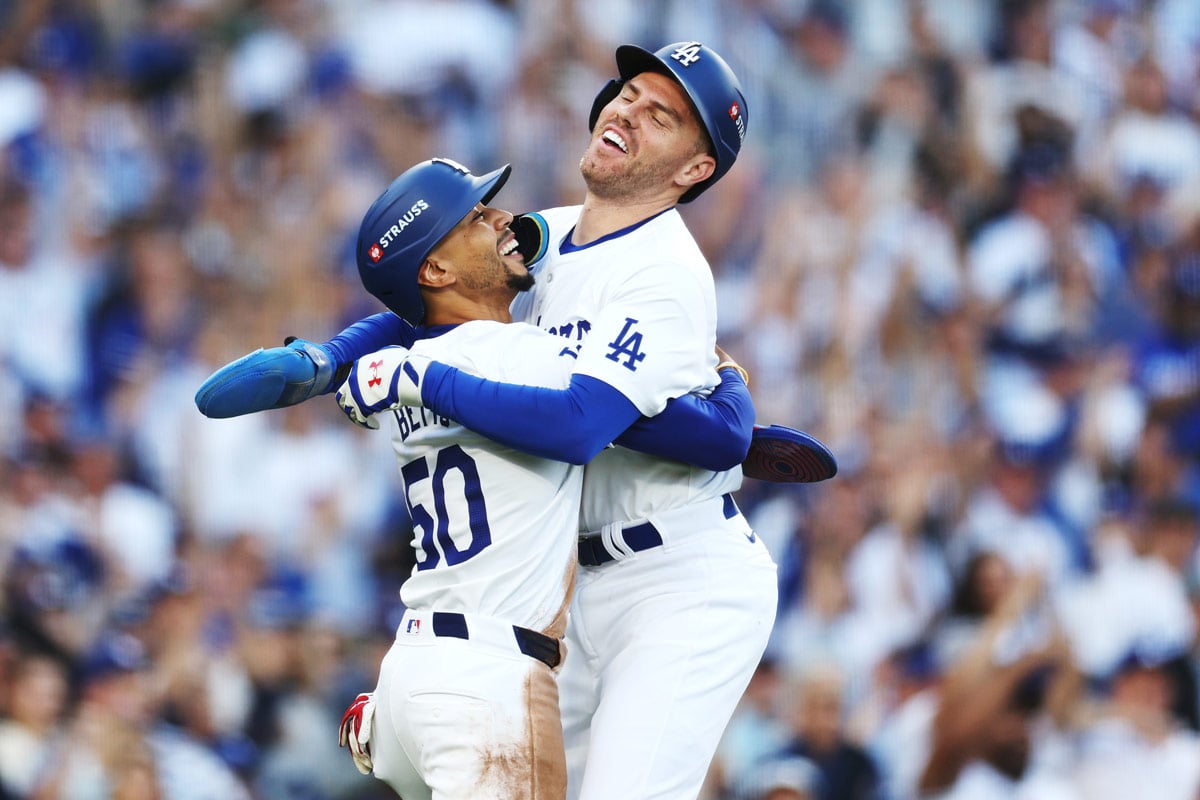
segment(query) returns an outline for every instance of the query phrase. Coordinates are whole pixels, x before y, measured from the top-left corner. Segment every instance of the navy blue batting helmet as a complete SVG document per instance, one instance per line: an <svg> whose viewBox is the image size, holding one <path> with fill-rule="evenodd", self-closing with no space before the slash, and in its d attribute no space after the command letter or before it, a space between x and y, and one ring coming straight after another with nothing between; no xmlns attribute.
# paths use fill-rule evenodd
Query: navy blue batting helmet
<svg viewBox="0 0 1200 800"><path fill-rule="evenodd" d="M737 77L721 56L709 47L698 42L677 42L652 52L633 45L621 45L616 51L616 60L620 78L609 82L595 98L589 120L589 130L594 130L602 109L618 95L624 82L643 72L652 71L670 76L683 87L701 124L709 138L716 164L713 174L705 181L692 187L680 197L680 202L690 202L727 172L736 160L745 136L748 119L746 99Z"/></svg>
<svg viewBox="0 0 1200 800"><path fill-rule="evenodd" d="M415 165L397 177L370 207L361 222L356 247L356 258L361 280L366 289L392 311L414 325L422 324L426 312L417 280L418 271L431 251L478 203L487 204L502 188L512 169L508 165L482 176L475 176L465 167L449 159L436 158Z"/></svg>

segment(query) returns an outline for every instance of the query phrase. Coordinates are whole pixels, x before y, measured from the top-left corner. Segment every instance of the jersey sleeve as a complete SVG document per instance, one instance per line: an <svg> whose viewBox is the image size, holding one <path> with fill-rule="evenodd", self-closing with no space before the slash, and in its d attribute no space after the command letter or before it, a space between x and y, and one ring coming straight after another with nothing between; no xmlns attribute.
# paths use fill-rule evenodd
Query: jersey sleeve
<svg viewBox="0 0 1200 800"><path fill-rule="evenodd" d="M574 373L594 378L618 390L645 416L654 416L664 409L668 400L705 387L698 377L705 368L701 353L711 353L715 344L705 326L705 295L696 277L672 264L656 264L628 274L614 293L606 299L604 308L580 348Z"/></svg>

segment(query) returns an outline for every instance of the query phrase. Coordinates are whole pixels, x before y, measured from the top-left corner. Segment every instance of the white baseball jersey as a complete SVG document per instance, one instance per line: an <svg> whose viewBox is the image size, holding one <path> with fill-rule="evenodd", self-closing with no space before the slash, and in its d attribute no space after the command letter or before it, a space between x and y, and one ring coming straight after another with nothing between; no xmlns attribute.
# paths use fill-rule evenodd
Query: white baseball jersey
<svg viewBox="0 0 1200 800"><path fill-rule="evenodd" d="M535 457L507 448L423 407L402 407L393 412L397 425L392 441L399 462L406 503L414 523L415 572L402 584L401 597L407 608L485 614L531 629L560 635L573 574L583 467ZM411 350L485 379L564 389L574 360L560 355L561 342L532 326L475 320L458 326L442 335L418 342Z"/></svg>
<svg viewBox="0 0 1200 800"><path fill-rule="evenodd" d="M715 287L709 266L676 209L668 210L631 229L566 253L559 246L579 217L580 206L545 211L550 243L547 255L534 269L537 286L513 301L513 318L535 324L559 337L562 349L576 354L575 371L598 379L621 391L646 417L661 412L669 399L697 390L706 393L718 383L715 349L716 315ZM720 474L618 447L606 449L590 462L585 472L580 530L594 531L611 522L640 519L699 500L715 498L739 488L742 479L740 467Z"/></svg>

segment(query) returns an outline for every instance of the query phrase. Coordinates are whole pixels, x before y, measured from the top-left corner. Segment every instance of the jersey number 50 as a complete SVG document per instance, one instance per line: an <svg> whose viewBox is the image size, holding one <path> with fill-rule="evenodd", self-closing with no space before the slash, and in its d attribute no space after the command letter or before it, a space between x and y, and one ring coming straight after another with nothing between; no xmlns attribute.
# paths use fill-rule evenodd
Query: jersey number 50
<svg viewBox="0 0 1200 800"><path fill-rule="evenodd" d="M402 466L401 473L405 489L405 502L415 529L420 529L420 552L416 565L417 570L432 569L438 565L443 555L447 565L452 566L464 562L491 544L492 540L476 462L458 446L454 445L438 451L433 457L434 462L432 475L427 457L419 458ZM465 512L467 527L472 535L466 549L460 549L451 536L451 523L446 494L447 475L456 471L461 479L465 505L454 503L454 512ZM424 505L412 503L413 486L427 479L432 479L433 516ZM461 530L463 526L460 519L455 527Z"/></svg>

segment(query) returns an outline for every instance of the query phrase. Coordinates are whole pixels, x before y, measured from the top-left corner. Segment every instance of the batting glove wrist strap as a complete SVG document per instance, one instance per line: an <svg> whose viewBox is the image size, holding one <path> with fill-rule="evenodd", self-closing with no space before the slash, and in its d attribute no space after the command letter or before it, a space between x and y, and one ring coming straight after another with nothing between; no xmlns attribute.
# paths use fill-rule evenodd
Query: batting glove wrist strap
<svg viewBox="0 0 1200 800"><path fill-rule="evenodd" d="M281 406L292 405L328 391L334 379L336 368L331 353L323 347L299 338L289 337L287 341L287 348L303 353L310 359L314 368L313 378L306 382L290 383L285 388L279 400Z"/></svg>
<svg viewBox="0 0 1200 800"><path fill-rule="evenodd" d="M375 707L372 693L360 693L347 709L343 716L339 730L339 747L348 747L355 765L360 773L369 774L373 768L370 745Z"/></svg>

